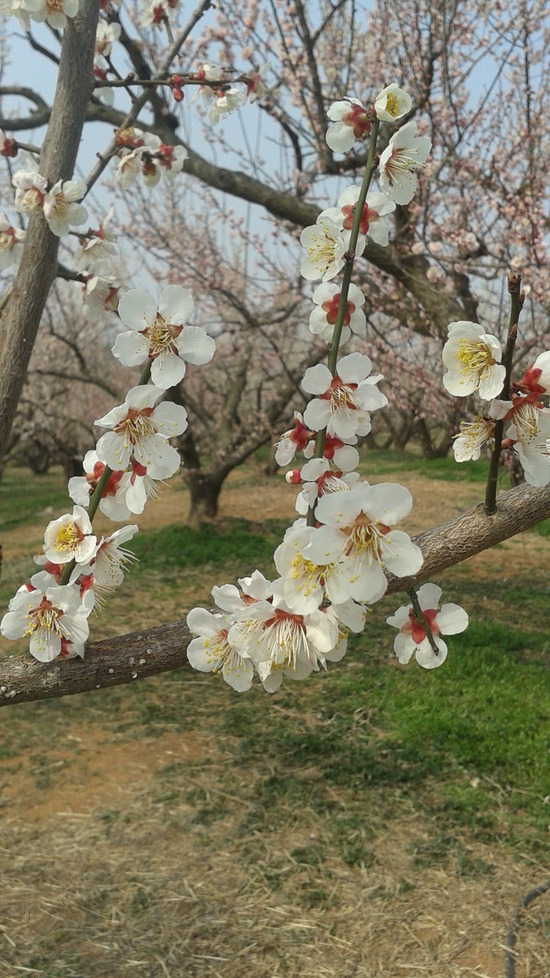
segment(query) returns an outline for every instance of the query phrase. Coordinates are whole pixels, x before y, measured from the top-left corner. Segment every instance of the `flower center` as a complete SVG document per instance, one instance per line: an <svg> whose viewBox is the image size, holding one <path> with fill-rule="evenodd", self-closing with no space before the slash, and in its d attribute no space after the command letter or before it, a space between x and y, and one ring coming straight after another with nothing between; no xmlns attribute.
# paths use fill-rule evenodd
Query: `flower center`
<svg viewBox="0 0 550 978"><path fill-rule="evenodd" d="M154 359L165 353L170 353L178 355L178 349L175 341L183 329L183 325L173 325L166 322L162 316L158 313L155 320L144 332L149 342L149 357Z"/></svg>
<svg viewBox="0 0 550 978"><path fill-rule="evenodd" d="M272 670L278 668L290 668L295 669L298 658L303 657L310 660L310 656L303 616L285 611L281 609L275 609L273 617L263 623L264 630L270 629L268 641L268 652Z"/></svg>
<svg viewBox="0 0 550 978"><path fill-rule="evenodd" d="M392 180L392 175L398 172L411 171L422 165L419 160L414 158L418 155L418 150L414 146L400 147L394 147L390 157L385 164L385 169L388 179Z"/></svg>
<svg viewBox="0 0 550 978"><path fill-rule="evenodd" d="M63 13L63 0L46 0L46 7L49 13Z"/></svg>
<svg viewBox="0 0 550 978"><path fill-rule="evenodd" d="M126 447L130 444L134 445L141 440L152 434L156 433L156 427L151 415L154 408L144 408L142 409L130 409L125 417L115 425L113 430L118 434L124 436L124 446Z"/></svg>
<svg viewBox="0 0 550 978"><path fill-rule="evenodd" d="M336 321L341 294L338 292L329 300L324 301L321 307L326 314L327 321L330 325L334 325ZM355 310L355 304L349 301L348 300L345 315L344 313L343 325L349 325L351 315Z"/></svg>
<svg viewBox="0 0 550 978"><path fill-rule="evenodd" d="M45 195L36 187L31 187L25 192L20 201L19 208L23 213L29 213L41 210L42 208Z"/></svg>
<svg viewBox="0 0 550 978"><path fill-rule="evenodd" d="M405 634L410 634L416 645L420 644L426 637L426 630L424 622L415 617L414 609L411 607L409 611L409 621L402 626L401 631ZM431 634L435 636L439 634L440 630L435 620L437 613L437 609L423 609L423 614Z"/></svg>
<svg viewBox="0 0 550 978"><path fill-rule="evenodd" d="M381 561L381 540L389 531L389 527L381 523L374 524L362 510L350 525L341 529L347 534L348 540L345 552L346 556L357 556L363 554L368 555L370 560Z"/></svg>
<svg viewBox="0 0 550 978"><path fill-rule="evenodd" d="M364 235L368 232L370 222L375 222L379 217L379 213L371 208L370 210L366 203L363 207L359 228L360 233ZM351 230L353 225L354 215L356 205L345 205L341 208L344 215L343 226L345 230Z"/></svg>
<svg viewBox="0 0 550 978"><path fill-rule="evenodd" d="M539 419L538 410L532 403L523 403L520 407L515 410L512 417L512 423L518 434L518 439L524 445L528 444L534 440L539 434Z"/></svg>
<svg viewBox="0 0 550 978"><path fill-rule="evenodd" d="M32 635L36 632L41 633L37 636L40 649L45 649L52 635L69 636L70 634L60 621L63 615L62 610L56 607L44 596L39 606L29 611L26 617L29 623L24 635Z"/></svg>
<svg viewBox="0 0 550 978"><path fill-rule="evenodd" d="M324 581L330 568L323 565L317 565L308 560L299 552L294 557L291 562L292 572L292 578L295 583L295 588L298 594L302 594L306 597L310 595L319 585L324 585Z"/></svg>
<svg viewBox="0 0 550 978"><path fill-rule="evenodd" d="M317 232L311 241L308 250L308 254L312 262L321 269L322 268L325 272L335 260L335 254L336 240L326 228L322 227Z"/></svg>
<svg viewBox="0 0 550 978"><path fill-rule="evenodd" d="M481 377L487 376L490 368L495 362L490 349L485 343L481 342L476 343L465 339L461 339L456 354L456 358L462 366L462 374L477 374Z"/></svg>
<svg viewBox="0 0 550 978"><path fill-rule="evenodd" d="M70 523L60 527L56 535L54 549L61 553L75 553L80 543L84 538L84 535L76 523Z"/></svg>
<svg viewBox="0 0 550 978"><path fill-rule="evenodd" d="M355 400L353 392L357 389L357 383L344 384L336 374L332 380L330 389L320 396L320 399L329 399L331 403L331 412L344 411L348 413L357 410L358 405Z"/></svg>
<svg viewBox="0 0 550 978"><path fill-rule="evenodd" d="M388 93L386 99L386 105L385 110L391 115L395 118L399 115L399 101L397 96L393 93Z"/></svg>
<svg viewBox="0 0 550 978"><path fill-rule="evenodd" d="M362 105L353 104L350 108L351 109L342 116L342 121L345 125L352 126L355 138L358 140L369 134L371 129L371 124Z"/></svg>

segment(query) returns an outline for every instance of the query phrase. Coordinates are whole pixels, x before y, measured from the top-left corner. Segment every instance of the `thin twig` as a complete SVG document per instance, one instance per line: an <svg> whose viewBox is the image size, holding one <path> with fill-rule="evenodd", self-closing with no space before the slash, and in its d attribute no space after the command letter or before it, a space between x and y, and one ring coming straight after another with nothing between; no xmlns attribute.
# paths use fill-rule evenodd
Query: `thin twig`
<svg viewBox="0 0 550 978"><path fill-rule="evenodd" d="M550 878L545 882L529 891L518 904L515 912L510 924L506 941L506 978L515 978L515 947L519 925L519 918L522 910L526 908L537 898L550 890Z"/></svg>

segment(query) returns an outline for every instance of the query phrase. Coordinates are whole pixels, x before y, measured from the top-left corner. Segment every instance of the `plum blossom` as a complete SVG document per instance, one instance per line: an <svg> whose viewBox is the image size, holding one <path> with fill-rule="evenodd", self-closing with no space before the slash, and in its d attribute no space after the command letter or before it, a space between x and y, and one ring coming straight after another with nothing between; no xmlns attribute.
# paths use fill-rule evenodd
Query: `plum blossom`
<svg viewBox="0 0 550 978"><path fill-rule="evenodd" d="M341 293L339 287L334 283L325 282L318 286L313 293L312 299L316 306L310 316L309 327L312 334L321 335L326 342L330 343L332 338L334 325L336 320ZM340 343L344 343L353 334L363 337L366 335L366 316L360 307L365 303L365 297L361 290L354 284L350 283Z"/></svg>
<svg viewBox="0 0 550 978"><path fill-rule="evenodd" d="M81 600L79 587L73 584L61 586L55 585L44 589L22 587L10 601L9 610L4 616L0 625L0 631L6 639L15 639L30 636L30 654L39 661L48 662L59 656L84 656L84 645L88 637L89 629L87 620L92 607L92 602Z"/></svg>
<svg viewBox="0 0 550 978"><path fill-rule="evenodd" d="M55 29L62 30L66 27L68 18L74 18L78 12L79 8L79 0L42 0L39 5L31 10L31 16L33 20L40 22L46 21L51 28Z"/></svg>
<svg viewBox="0 0 550 978"><path fill-rule="evenodd" d="M16 188L15 203L15 208L17 212L28 214L42 210L47 190L47 180L31 164L28 169L16 171L12 179L12 184Z"/></svg>
<svg viewBox="0 0 550 978"><path fill-rule="evenodd" d="M308 614L318 609L321 605L325 596L325 582L327 570L325 565L315 565L303 556L303 552L310 542L314 533L314 528L306 525L304 520L297 520L286 532L282 542L277 548L274 555L274 562L283 582L283 596L288 606L298 613Z"/></svg>
<svg viewBox="0 0 550 978"><path fill-rule="evenodd" d="M221 81L223 75L223 71L220 67L212 65L208 63L204 63L195 75L196 80L200 81L215 82ZM195 102L200 96L206 101L211 101L215 99L217 95L216 89L210 85L200 85L197 90L191 101Z"/></svg>
<svg viewBox="0 0 550 978"><path fill-rule="evenodd" d="M418 664L427 669L436 668L444 662L447 655L447 644L439 637L441 633L445 635L458 634L468 627L468 616L464 609L453 603L445 604L437 611L442 592L441 588L431 583L421 585L417 592L418 601L426 622L423 622L416 617L412 604L400 607L394 614L385 620L388 624L400 630L394 641L394 650L400 663L408 663L414 652ZM436 654L427 637L426 624L429 628L439 652Z"/></svg>
<svg viewBox="0 0 550 978"><path fill-rule="evenodd" d="M479 416L475 422L461 422L460 427L460 433L454 436L453 451L454 457L457 462L461 462L479 459L482 447L490 441L493 435L495 424L494 420Z"/></svg>
<svg viewBox="0 0 550 978"><path fill-rule="evenodd" d="M198 636L189 643L187 650L187 658L190 666L198 671L205 672L221 673L225 681L236 691L244 691L250 688L254 675L254 665L246 651L235 644L228 641L228 634L235 621L233 611L242 605L237 588L227 585L226 589L214 588L212 594L221 614L214 614L202 608L193 608L187 616L187 624L190 631ZM225 593L230 588L230 594Z"/></svg>
<svg viewBox="0 0 550 978"><path fill-rule="evenodd" d="M343 471L331 469L329 460L325 458L313 458L304 464L299 474L302 485L301 490L297 497L295 507L299 514L306 515L310 507L313 507L324 494L341 490L347 488L359 479L359 473L350 471L345 477Z"/></svg>
<svg viewBox="0 0 550 978"><path fill-rule="evenodd" d="M112 258L116 253L116 249L113 243L115 236L108 228L113 216L113 209L111 206L97 230L88 230L88 238L82 238L80 242L80 249L74 254L74 264L78 271L92 271L97 274L106 269L107 265L111 264Z"/></svg>
<svg viewBox="0 0 550 978"><path fill-rule="evenodd" d="M215 341L205 333L203 328L185 325L193 311L193 300L191 290L169 285L162 292L158 301L148 293L140 290L131 290L123 294L119 302L118 311L122 322L131 330L119 334L111 351L126 366L136 366L152 358L151 379L156 386L166 389L179 383L186 374L186 363L201 365L211 361L215 351Z"/></svg>
<svg viewBox="0 0 550 978"><path fill-rule="evenodd" d="M335 466L344 472L350 472L358 466L359 462L359 454L354 445L357 441L356 436L351 436L345 440L327 433L325 436L325 442L323 452L323 457L334 462ZM303 453L305 458L312 458L314 451L314 443L312 440L304 449Z"/></svg>
<svg viewBox="0 0 550 978"><path fill-rule="evenodd" d="M33 10L37 10L41 5L42 0L0 0L0 15L7 18L11 15L16 16L22 28L28 31L30 28L30 17Z"/></svg>
<svg viewBox="0 0 550 978"><path fill-rule="evenodd" d="M235 87L229 87L214 93L215 97L213 106L209 112L209 120L214 126L222 119L226 118L229 114L242 106L246 100L246 91Z"/></svg>
<svg viewBox="0 0 550 978"><path fill-rule="evenodd" d="M18 153L18 147L15 139L6 135L2 129L0 129L0 156L7 158L15 158ZM2 12L2 7L0 3L0 12Z"/></svg>
<svg viewBox="0 0 550 978"><path fill-rule="evenodd" d="M395 201L390 199L386 194L376 191L368 194L364 205L359 228L360 237L367 235L376 243L382 246L387 246L389 241L388 226L383 217L395 210ZM340 230L351 231L354 219L354 212L361 190L358 185L351 185L344 190L338 199L338 207L325 209L320 215L330 218Z"/></svg>
<svg viewBox="0 0 550 978"><path fill-rule="evenodd" d="M314 564L330 565L330 573L326 581L327 596L335 605L341 604L349 598L362 603L374 603L385 593L388 584L382 567L399 577L412 576L420 570L423 560L421 551L403 531L392 529L393 525L409 514L412 504L412 497L409 491L400 485L387 483L372 485L362 482L347 490L324 495L318 502L315 515L321 526L317 527L311 541L303 552L303 556Z"/></svg>
<svg viewBox="0 0 550 978"><path fill-rule="evenodd" d="M405 205L411 201L417 189L416 169L425 164L431 148L431 142L428 136L416 136L417 125L412 120L396 132L391 138L387 147L380 157L379 176L381 190L398 204Z"/></svg>
<svg viewBox="0 0 550 978"><path fill-rule="evenodd" d="M345 439L358 435L366 435L371 429L370 412L380 409L388 403L386 396L375 387L383 375L369 376L373 364L369 358L358 353L352 353L340 359L336 366L336 372L334 377L326 365L319 364L306 370L302 384L304 391L318 396L309 402L304 413L304 423L316 431L326 428L329 434Z"/></svg>
<svg viewBox="0 0 550 978"><path fill-rule="evenodd" d="M94 424L112 429L101 436L97 444L97 456L113 470L126 469L132 458L145 467L153 479L165 479L175 474L180 464L179 452L168 444L168 439L183 432L187 427L187 411L181 406L164 400L155 407L155 402L164 394L163 390L151 384L134 387L129 391L123 404L115 407Z"/></svg>
<svg viewBox="0 0 550 978"><path fill-rule="evenodd" d="M300 242L306 253L301 263L300 271L302 276L308 280L314 280L322 278L324 283L335 277L344 265L344 256L347 250L349 242L349 233L343 234L333 221L326 217L319 215L315 225L304 228L300 237ZM364 248L364 238L357 243L356 254L361 255Z"/></svg>
<svg viewBox="0 0 550 978"><path fill-rule="evenodd" d="M97 539L92 533L92 526L87 513L81 506L75 505L72 514L65 514L56 520L50 521L45 531L44 540L44 552L48 561L60 564L67 563L74 559L78 563L86 563L91 559L97 548Z"/></svg>
<svg viewBox="0 0 550 978"><path fill-rule="evenodd" d="M104 58L96 54L93 65L93 72L95 81L102 83L106 82L110 68L109 62ZM109 106L113 105L115 96L114 89L104 84L100 84L94 89L93 93L94 97L102 101Z"/></svg>
<svg viewBox="0 0 550 978"><path fill-rule="evenodd" d="M133 553L122 546L136 534L140 528L134 524L122 527L107 536L100 539L95 553L86 565L78 569L78 573L85 575L93 574L93 588L102 596L114 592L122 584L127 564L136 559Z"/></svg>
<svg viewBox="0 0 550 978"><path fill-rule="evenodd" d="M90 321L95 321L106 312L116 311L118 307L120 286L118 279L112 276L102 276L94 275L88 279L83 289L83 301L84 305L83 312L84 318Z"/></svg>
<svg viewBox="0 0 550 978"><path fill-rule="evenodd" d="M88 215L86 208L78 202L87 192L86 184L79 180L63 181L59 180L46 195L43 202L44 215L51 230L56 236L60 237L69 233L70 225L79 225L86 222Z"/></svg>
<svg viewBox="0 0 550 978"><path fill-rule="evenodd" d="M18 263L22 254L25 231L22 229L13 227L4 213L0 213L0 270L7 268L14 264Z"/></svg>
<svg viewBox="0 0 550 978"><path fill-rule="evenodd" d="M344 153L349 151L357 140L361 140L370 134L371 126L371 117L360 101L354 97L349 99L332 103L328 110L327 114L332 123L328 128L326 135L326 141L330 149L336 152Z"/></svg>
<svg viewBox="0 0 550 978"><path fill-rule="evenodd" d="M292 611L283 598L281 580L273 584L274 594L272 602L262 600L255 602L242 612L244 620L236 622L229 631L228 640L253 659L264 689L273 693L281 684L284 675L295 680L305 679L313 671L326 666L327 660L336 661L344 655L345 649L337 648L340 640L338 625L335 617L321 610L315 610L308 614L300 614Z"/></svg>
<svg viewBox="0 0 550 978"><path fill-rule="evenodd" d="M315 432L307 428L303 423L303 416L298 412L294 412L294 428L285 432L277 443L275 451L275 460L279 466L283 467L290 464L294 458L297 451L303 451L315 436Z"/></svg>
<svg viewBox="0 0 550 978"><path fill-rule="evenodd" d="M269 64L265 63L259 70L248 75L247 84L247 91L248 101L251 103L258 99L266 99L269 94L269 90L263 80L264 76L269 72Z"/></svg>
<svg viewBox="0 0 550 978"><path fill-rule="evenodd" d="M511 423L505 435L512 440L524 471L526 482L532 486L541 487L546 486L550 481L550 409L543 409L527 400L517 404L506 417Z"/></svg>
<svg viewBox="0 0 550 978"><path fill-rule="evenodd" d="M107 58L110 56L113 44L119 40L121 32L121 25L116 23L109 23L104 20L99 20L96 32L95 54Z"/></svg>
<svg viewBox="0 0 550 978"><path fill-rule="evenodd" d="M140 174L142 170L142 159L144 151L144 147L140 146L120 156L116 174L115 175L115 184L123 190L128 189L134 182Z"/></svg>
<svg viewBox="0 0 550 978"><path fill-rule="evenodd" d="M95 489L105 469L105 463L101 462L95 450L89 450L84 457L83 465L85 476L70 477L68 484L68 492L73 502L82 507L88 507L91 494ZM119 470L111 472L103 491L99 506L102 512L109 518L115 521L127 519L129 515L129 509L117 498L120 494L121 482L125 474L123 470Z"/></svg>
<svg viewBox="0 0 550 978"><path fill-rule="evenodd" d="M412 101L408 93L398 87L396 83L392 83L381 91L375 100L374 107L377 118L381 121L390 122L394 122L409 112L412 106Z"/></svg>
<svg viewBox="0 0 550 978"><path fill-rule="evenodd" d="M505 376L505 367L499 363L502 353L500 341L491 334L486 334L480 325L467 321L457 321L448 325L448 339L443 348L442 357L447 370L443 377L443 384L450 393L456 396L467 396L477 390L481 399L490 400L498 396L502 389Z"/></svg>
<svg viewBox="0 0 550 978"><path fill-rule="evenodd" d="M157 27L161 27L164 22L168 21L169 11L176 9L178 5L178 0L153 0L146 8L141 19L141 24L143 27L151 25Z"/></svg>

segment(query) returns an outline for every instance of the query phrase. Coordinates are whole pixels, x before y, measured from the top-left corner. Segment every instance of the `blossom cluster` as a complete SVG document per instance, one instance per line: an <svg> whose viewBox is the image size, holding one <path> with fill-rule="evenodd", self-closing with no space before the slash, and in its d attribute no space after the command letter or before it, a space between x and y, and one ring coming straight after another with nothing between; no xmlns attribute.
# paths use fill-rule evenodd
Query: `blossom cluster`
<svg viewBox="0 0 550 978"><path fill-rule="evenodd" d="M297 486L296 518L274 555L277 578L270 582L258 571L234 584L212 589L217 612L192 609L187 625L198 636L189 644L189 663L199 670L220 672L235 689L248 689L255 674L268 692L277 689L284 676L299 680L345 655L349 633L362 631L371 606L388 591L387 572L398 578L416 577L424 563L420 549L398 525L410 512L413 497L405 487L391 483L372 485L359 477L357 442L371 431L371 415L388 404L370 358L359 351L338 357L339 346L354 336L366 338L363 292L349 280L333 281L368 247L386 248L391 233L386 217L410 202L418 186L417 170L425 164L431 143L412 120L393 133L378 162L378 190L369 189L375 166L368 166L362 184L349 186L301 237L303 278L321 282L314 290L309 329L329 346L328 364L319 363L305 372L301 387L312 398L276 446L276 460L285 468L304 456L286 475L287 483ZM110 271L116 251L111 208L97 228L78 233L79 247L73 258L84 283L85 314L92 318L107 309L117 310L121 326L111 352L123 365L143 368L141 380L117 406L95 422L105 431L83 461L84 474L68 481L74 510L47 524L42 553L35 558L41 569L17 591L0 626L7 638L29 637L31 654L42 661L84 654L89 615L121 584L132 555L125 546L139 528L132 522L105 536L95 535L91 522L98 506L110 520L121 523L142 512L148 498L157 498L161 484L176 473L181 459L170 441L188 428L185 408L166 399L166 390L184 380L188 365L206 364L214 356L215 344L202 328L189 324L195 306L189 290L170 284L158 298L138 288L123 293ZM467 626L466 614L450 604L437 611L441 589L426 584L409 609L400 609L388 622L400 630L394 648L401 662L414 654L420 664L429 669L443 662L447 649L440 634L454 634ZM81 202L88 189L83 181L57 181L51 188L33 164L14 173L15 207L22 215L41 211L52 232L60 237L85 224L89 216ZM332 104L327 142L334 152L348 152L357 141L368 139L373 159L379 123L396 123L412 109L409 96L392 83L367 108L354 98ZM116 183L124 192L140 177L147 187L181 172L187 154L183 147L166 146L155 134L132 127L116 132ZM196 78L212 124L245 102L266 95L261 70L243 89L228 85L219 69L205 64ZM493 367L498 352L490 337L482 336L492 361L489 374L482 356L470 362L458 330L445 385L457 384L455 360L461 350L464 393L477 388L493 397L500 371ZM100 81L106 78L112 44L118 37L116 26L100 22L96 38L95 73ZM15 261L25 234L0 216L0 262ZM3 154L16 155L16 143L0 133ZM475 363L479 383L468 373ZM475 347L477 333L467 335Z"/></svg>
<svg viewBox="0 0 550 978"><path fill-rule="evenodd" d="M18 590L1 622L0 631L7 639L29 637L31 654L41 661L84 655L84 645L88 635L88 616L123 582L126 566L135 558L125 545L139 529L133 522L100 537L93 532L92 520L97 504L107 518L117 523L143 511L147 499L158 497L160 485L178 471L181 457L169 440L187 430L186 408L165 399L167 390L182 380L188 364L204 364L214 357L215 343L201 328L188 324L194 307L190 290L168 285L157 299L142 290L131 290L120 296L119 315L123 328L116 337L112 353L126 366L144 365L141 384L130 389L124 401L95 422L105 431L83 461L84 475L70 478L67 490L74 503L73 511L51 521L45 529L43 552L34 559L43 568Z"/></svg>
<svg viewBox="0 0 550 978"><path fill-rule="evenodd" d="M492 443L496 422L502 420L506 425L503 447L515 449L523 468L526 482L536 488L550 484L550 410L540 398L550 396L550 351L542 352L519 379L510 382L507 398L501 398L506 370L502 362L502 347L498 338L485 332L481 325L464 321L449 324L448 339L443 350L443 361L446 368L442 381L450 394L462 397L476 392L482 400L489 402L487 410L473 421L461 423L461 430L454 440L454 457L459 462L479 459L483 446Z"/></svg>
<svg viewBox="0 0 550 978"><path fill-rule="evenodd" d="M350 632L362 632L370 607L388 591L386 571L399 578L416 577L424 563L420 548L397 526L410 512L413 497L405 487L391 483L371 485L356 472L360 457L355 444L371 430L371 415L388 403L369 357L357 351L338 358L338 346L353 336L366 337L363 293L355 284L332 281L367 247L367 238L378 247L387 247L390 238L386 216L411 200L417 185L416 170L425 163L431 145L428 137L417 134L416 122L409 122L392 135L380 159L377 190L369 190L372 169L361 183L344 189L337 206L323 210L314 225L303 230L300 240L304 251L300 274L309 281L323 280L314 292L309 331L328 342L329 361L306 369L301 388L311 397L303 414L296 414L293 427L278 441L274 455L279 465L290 466L300 454L304 461L286 474L286 482L299 487L296 503L297 517L273 556L278 577L271 582L258 572L234 585L213 588L216 612L194 609L187 616L188 627L196 635L188 649L189 664L203 672L219 672L235 690L249 689L255 675L269 693L279 688L284 676L298 681L344 656ZM467 624L466 613L450 604L436 612L441 591L433 584L420 591L420 619L401 608L388 622L400 629L394 649L400 661L407 661L415 650L418 663L430 669L444 661L447 649L439 634L460 632ZM348 152L358 140L375 139L379 122L396 122L411 110L411 98L394 83L382 91L370 108L353 98L333 104L329 110L328 146L335 152Z"/></svg>

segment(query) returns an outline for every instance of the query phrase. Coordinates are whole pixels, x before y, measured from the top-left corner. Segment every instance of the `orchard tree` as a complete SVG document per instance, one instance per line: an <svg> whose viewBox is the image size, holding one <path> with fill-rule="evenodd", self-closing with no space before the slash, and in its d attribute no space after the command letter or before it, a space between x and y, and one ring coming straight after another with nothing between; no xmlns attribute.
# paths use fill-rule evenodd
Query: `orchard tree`
<svg viewBox="0 0 550 978"><path fill-rule="evenodd" d="M8 439L46 300L56 275L80 282L86 318L118 311L113 353L122 365L141 372L122 401L94 421L104 432L84 461L84 474L68 481L74 508L46 526L40 570L14 596L0 626L5 638L29 636L32 661L15 657L1 667L0 703L5 704L130 681L183 663L219 674L241 691L257 677L268 692L277 689L284 675L301 679L345 654L349 633L363 630L367 608L387 592L405 590L410 600L387 620L398 631L393 645L400 662L414 657L425 669L442 665L448 651L444 638L466 628L467 614L451 602L439 607L441 588L420 581L550 515L550 412L542 400L550 389L550 353L535 351L526 371L511 372L524 295L519 274L508 275L509 311L504 345L482 319L477 304L495 302L492 281L514 254L530 277L533 316L545 301L540 193L546 173L541 161L540 56L536 3L506 14L471 4L374 8L365 27L350 4L307 10L300 3L282 7L218 10L203 22L203 35L191 36L210 6L204 1L182 25L177 7L162 3L131 19L109 6L100 15L92 0L51 6L41 0L4 1L4 9L20 18L32 46L59 62L58 85L51 110L40 95L21 87L3 88L35 103L30 119L5 118L0 150L13 167L14 207L26 226L4 215L0 237L3 265L19 265L2 301L0 369L1 431ZM117 523L129 520L180 466L171 440L186 435L187 369L213 363L215 339L224 350L223 320L206 331L197 273L194 294L173 265L160 291L141 270L139 288L130 288L116 261L110 210L89 218L90 192L113 157L118 190L194 178L255 204L291 227L276 240L288 250L287 270L298 256L301 279L315 284L307 326L301 318L285 341L301 349L285 367L295 386L297 358L303 368L321 340L328 346L327 362L308 366L300 383L308 404L277 442L276 459L296 486L298 518L274 555L278 578L271 582L255 571L235 584L213 587L216 614L195 608L184 621L84 649L96 603L122 584L134 522L98 538L91 523L98 508ZM358 477L356 441L370 433L372 416L388 402L376 364L363 352L341 352L352 335L366 336L367 316L373 329L406 329L408 335L445 340L443 385L452 398L476 394L483 407L455 439L455 457L463 462L492 447L485 504L413 539L395 527L412 506L409 490L391 483L371 486ZM195 92L210 140L215 125L229 117L218 144L227 158L242 153L240 172L208 162L177 135L185 90ZM256 294L242 307L242 266L231 285L207 271L207 284L245 319L251 308L268 345L281 309L294 322L277 282L261 317ZM226 141L240 110L265 120L265 137L286 143L278 168L249 149L248 128L243 129L244 151ZM85 181L72 179L82 129L87 121L110 122L118 128ZM529 483L496 499L501 450L514 446ZM478 101L474 44L483 44L495 81ZM49 124L42 149L19 145L15 133ZM60 53L33 37L34 21L47 21ZM255 385L255 373L231 375L229 387ZM506 92L509 112L504 125L499 103ZM125 51L133 70L119 63L118 45ZM37 163L16 160L24 148ZM280 379L267 401L277 405ZM288 296L300 305L302 285ZM118 108L119 91L130 102Z"/></svg>

